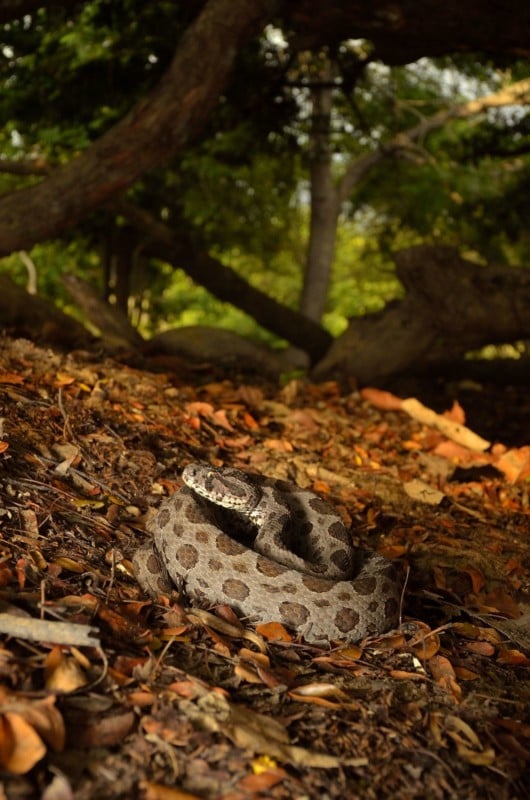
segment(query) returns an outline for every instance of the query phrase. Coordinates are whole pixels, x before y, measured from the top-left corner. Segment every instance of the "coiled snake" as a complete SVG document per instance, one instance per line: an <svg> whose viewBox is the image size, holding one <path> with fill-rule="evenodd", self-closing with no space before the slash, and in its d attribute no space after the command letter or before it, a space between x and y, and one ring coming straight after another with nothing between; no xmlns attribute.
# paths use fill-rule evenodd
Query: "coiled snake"
<svg viewBox="0 0 530 800"><path fill-rule="evenodd" d="M354 550L344 523L330 505L314 493L284 482L228 468L217 469L206 465L190 464L183 471L185 486L164 502L151 524L152 542L138 550L133 559L136 575L142 587L153 596L165 593L175 585L180 591L185 587L188 596L210 604L227 603L253 622L278 620L309 640L342 639L353 641L394 628L398 622L400 586L393 563L372 552Z"/></svg>

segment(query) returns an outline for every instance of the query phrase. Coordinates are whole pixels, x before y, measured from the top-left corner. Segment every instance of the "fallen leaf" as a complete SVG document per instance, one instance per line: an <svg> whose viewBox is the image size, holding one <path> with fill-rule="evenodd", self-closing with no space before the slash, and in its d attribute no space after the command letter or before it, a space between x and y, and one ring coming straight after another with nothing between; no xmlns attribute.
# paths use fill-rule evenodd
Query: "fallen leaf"
<svg viewBox="0 0 530 800"><path fill-rule="evenodd" d="M201 800L200 796L172 787L147 781L141 781L139 787L142 792L142 800Z"/></svg>
<svg viewBox="0 0 530 800"><path fill-rule="evenodd" d="M51 781L42 792L40 800L74 800L74 795L71 785L65 775L61 774L55 774Z"/></svg>
<svg viewBox="0 0 530 800"><path fill-rule="evenodd" d="M275 622L268 622L256 626L256 632L265 639L269 641L279 641L290 642L292 641L292 637L287 630L281 623Z"/></svg>
<svg viewBox="0 0 530 800"><path fill-rule="evenodd" d="M44 668L45 685L47 690L57 692L66 693L74 691L85 685L88 681L86 676L81 667L75 659L65 653L58 647L54 647L50 652L46 658Z"/></svg>
<svg viewBox="0 0 530 800"><path fill-rule="evenodd" d="M29 771L46 753L46 748L42 740L35 730L23 717L16 713L7 711L0 716L0 764L2 768L13 774L23 774Z"/></svg>
<svg viewBox="0 0 530 800"><path fill-rule="evenodd" d="M246 792L258 793L264 793L279 783L287 777L286 771L280 768L275 768L258 772L252 775L245 776L237 784L238 788L242 789Z"/></svg>
<svg viewBox="0 0 530 800"><path fill-rule="evenodd" d="M436 655L429 660L429 669L436 683L452 696L456 702L460 702L462 698L462 691L459 685L453 668L449 660L445 656Z"/></svg>
<svg viewBox="0 0 530 800"><path fill-rule="evenodd" d="M489 766L494 763L495 757L495 751L489 747L484 749L474 730L462 719L453 715L446 715L445 724L447 734L455 743L458 754L469 763L476 766Z"/></svg>
<svg viewBox="0 0 530 800"><path fill-rule="evenodd" d="M438 506L445 499L445 494L437 489L418 479L414 479L406 482L403 485L404 490L411 499L431 505Z"/></svg>
<svg viewBox="0 0 530 800"><path fill-rule="evenodd" d="M530 446L526 446L509 450L505 453L495 462L495 466L503 473L510 482L514 483L525 480L530 477Z"/></svg>
<svg viewBox="0 0 530 800"><path fill-rule="evenodd" d="M370 387L366 387L360 390L361 396L375 407L382 410L401 410L403 400L390 392Z"/></svg>

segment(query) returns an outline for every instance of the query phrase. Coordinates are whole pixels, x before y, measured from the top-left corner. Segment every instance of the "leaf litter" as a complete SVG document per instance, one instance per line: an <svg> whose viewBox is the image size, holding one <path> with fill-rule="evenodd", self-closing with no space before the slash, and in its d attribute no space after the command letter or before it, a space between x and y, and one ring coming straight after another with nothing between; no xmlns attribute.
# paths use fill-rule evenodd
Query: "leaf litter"
<svg viewBox="0 0 530 800"><path fill-rule="evenodd" d="M86 353L58 355L22 340L3 340L0 351L0 392L2 399L0 543L0 793L10 798L54 797L162 798L398 798L463 796L501 800L524 795L530 755L529 685L530 647L529 563L530 505L528 489L530 447L490 443L467 427L462 406L440 415L418 402L373 390L343 393L333 381L318 386L294 379L281 389L259 381L219 378L192 384L176 375L149 373ZM297 639L275 620L253 629L227 608L191 608L175 593L154 603L143 596L132 575L131 554L146 538L146 521L164 498L179 488L181 468L192 459L231 465L296 482L326 496L351 527L353 541L399 560L408 576L401 629L357 644L338 642L320 648Z"/></svg>

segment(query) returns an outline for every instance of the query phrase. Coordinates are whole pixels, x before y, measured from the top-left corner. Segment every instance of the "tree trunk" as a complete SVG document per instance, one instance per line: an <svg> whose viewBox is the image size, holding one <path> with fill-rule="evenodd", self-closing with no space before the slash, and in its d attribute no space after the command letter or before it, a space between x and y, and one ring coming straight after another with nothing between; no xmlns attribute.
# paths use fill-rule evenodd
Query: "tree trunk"
<svg viewBox="0 0 530 800"><path fill-rule="evenodd" d="M333 77L332 63L327 58L317 78L323 83L312 88L313 113L310 148L311 152L310 177L311 201L310 234L306 262L303 290L300 305L300 311L315 322L319 322L325 309L335 252L337 230L340 208L332 172L331 119L333 92L330 83Z"/></svg>
<svg viewBox="0 0 530 800"><path fill-rule="evenodd" d="M334 377L355 376L361 384L378 382L411 368L447 363L469 351L491 344L497 344L530 338L530 269L491 264L483 266L462 259L454 248L419 246L396 253L397 274L407 292L403 300L393 302L380 312L351 320L348 329L333 344L328 353L314 369L313 377L319 381Z"/></svg>

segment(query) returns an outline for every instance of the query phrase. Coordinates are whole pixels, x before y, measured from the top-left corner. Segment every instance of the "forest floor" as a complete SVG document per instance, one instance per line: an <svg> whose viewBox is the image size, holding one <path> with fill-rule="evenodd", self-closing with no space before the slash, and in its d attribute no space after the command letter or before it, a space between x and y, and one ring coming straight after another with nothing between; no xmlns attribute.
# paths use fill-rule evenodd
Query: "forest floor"
<svg viewBox="0 0 530 800"><path fill-rule="evenodd" d="M1 441L0 506L0 800L42 800L146 798L150 800L289 798L354 798L508 800L527 796L530 775L530 444L511 430L508 448L498 416L494 444L484 452L463 424L462 408L455 406L449 417L438 417L377 391L341 393L335 383L316 385L293 379L281 389L257 380L148 372L84 352L61 355L19 339L0 342ZM231 465L292 481L326 496L351 526L354 542L375 549L402 565L408 577L400 629L358 644L336 642L321 648L294 638L278 625L245 628L226 608L192 610L176 597L147 600L133 577L130 560L135 548L147 540L146 522L162 500L181 486L180 471L191 460ZM513 397L506 391L498 395L497 408ZM482 387L472 386L480 408ZM528 390L516 399L529 405Z"/></svg>

